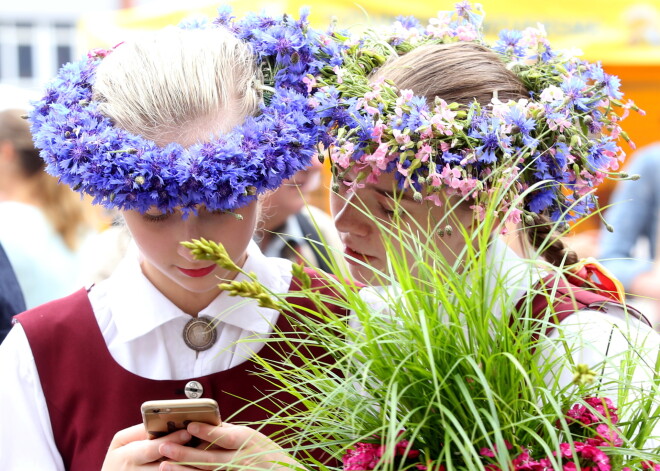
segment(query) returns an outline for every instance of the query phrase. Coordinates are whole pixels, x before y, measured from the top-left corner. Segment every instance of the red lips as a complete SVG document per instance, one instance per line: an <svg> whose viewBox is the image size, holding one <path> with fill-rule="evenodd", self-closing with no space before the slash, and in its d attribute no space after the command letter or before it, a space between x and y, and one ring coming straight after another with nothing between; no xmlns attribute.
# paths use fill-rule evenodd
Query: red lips
<svg viewBox="0 0 660 471"><path fill-rule="evenodd" d="M377 259L375 257L359 253L348 247L345 247L344 252L346 256L346 262L353 265L363 266L358 262L363 262L369 264L371 260Z"/></svg>
<svg viewBox="0 0 660 471"><path fill-rule="evenodd" d="M207 267L196 269L186 269L181 267L177 267L184 275L195 278L199 277L203 277L211 273L215 269L216 265L214 264Z"/></svg>

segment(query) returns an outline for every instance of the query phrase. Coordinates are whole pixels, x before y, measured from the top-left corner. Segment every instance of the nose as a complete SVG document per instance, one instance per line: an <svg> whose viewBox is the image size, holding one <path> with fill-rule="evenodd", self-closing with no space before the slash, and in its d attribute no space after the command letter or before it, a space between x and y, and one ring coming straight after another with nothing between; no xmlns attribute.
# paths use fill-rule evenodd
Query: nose
<svg viewBox="0 0 660 471"><path fill-rule="evenodd" d="M200 222L198 216L191 213L181 221L180 241L190 241L193 239L200 239L203 235L200 229ZM193 261L195 260L189 249L180 244L177 249L177 253L188 261Z"/></svg>
<svg viewBox="0 0 660 471"><path fill-rule="evenodd" d="M359 198L355 192L352 192L343 196L335 194L331 195L335 226L338 232L360 237L366 237L369 233L369 219L364 211L363 205L359 203Z"/></svg>

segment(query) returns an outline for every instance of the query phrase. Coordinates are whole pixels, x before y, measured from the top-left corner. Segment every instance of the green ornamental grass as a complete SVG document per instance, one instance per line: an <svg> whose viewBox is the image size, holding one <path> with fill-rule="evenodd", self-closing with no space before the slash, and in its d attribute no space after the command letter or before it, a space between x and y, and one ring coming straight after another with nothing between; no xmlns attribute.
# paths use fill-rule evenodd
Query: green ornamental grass
<svg viewBox="0 0 660 471"><path fill-rule="evenodd" d="M272 362L255 356L255 370L273 380L273 394L284 389L297 400L275 409L269 422L285 427L274 439L308 468L358 470L381 469L460 470L589 470L660 469L660 437L652 435L660 416L658 365L645 365L634 348L606 361L617 366L615 375L603 376L605 362L586 365L572 363L572 342L560 334L550 338L548 329L553 325L553 301L557 284L568 272L568 268L559 269L538 260L538 253L522 260L508 273L506 263L492 254L503 229L497 217L498 194L507 195L507 187L482 202L487 208L484 219L467 228L457 224L450 214L426 230L399 213L390 221L378 221L389 257L389 269L378 274L382 286L361 288L348 278L327 276L327 281L342 298L341 302L310 288L303 268L294 264L294 274L304 286L294 297L264 292L256 280L248 289L222 285L232 294L255 298L279 308L294 326L294 332L275 332L267 342L286 343L296 353ZM436 236L464 238L465 246L454 264L449 264L438 249ZM212 260L222 247L204 240L188 243ZM536 293L548 297L548 307L539 319L532 316L532 300ZM631 380L638 367L656 372L654 379L641 385ZM555 281L542 290L533 288L539 274L555 273ZM304 314L293 314L297 296L314 300L315 309L299 308ZM511 284L532 287L520 304ZM351 314L338 317L326 305L341 304ZM564 384L558 378L561 370L570 372L574 380ZM323 462L315 458L320 448L335 459ZM402 254L406 251L414 254L412 264ZM263 406L273 408L266 397Z"/></svg>

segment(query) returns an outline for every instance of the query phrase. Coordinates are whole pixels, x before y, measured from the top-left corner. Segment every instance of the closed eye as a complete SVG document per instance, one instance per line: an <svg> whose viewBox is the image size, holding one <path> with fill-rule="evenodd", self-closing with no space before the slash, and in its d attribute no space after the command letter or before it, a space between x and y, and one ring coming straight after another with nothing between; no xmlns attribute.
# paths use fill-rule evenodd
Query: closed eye
<svg viewBox="0 0 660 471"><path fill-rule="evenodd" d="M166 220L172 214L168 213L163 213L155 215L147 213L144 213L143 216L144 219L149 222L160 222Z"/></svg>

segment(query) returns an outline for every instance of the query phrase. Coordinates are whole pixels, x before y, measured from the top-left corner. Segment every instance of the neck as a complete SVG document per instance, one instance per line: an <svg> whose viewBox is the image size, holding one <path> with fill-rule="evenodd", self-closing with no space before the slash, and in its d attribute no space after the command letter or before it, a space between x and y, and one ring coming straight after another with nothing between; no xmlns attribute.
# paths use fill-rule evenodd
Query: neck
<svg viewBox="0 0 660 471"><path fill-rule="evenodd" d="M143 273L158 290L178 308L182 311L194 317L198 316L199 312L206 308L221 292L217 284L231 281L236 278L237 273L222 270L216 273L217 278L217 282L212 289L207 289L198 291L190 290L184 287L170 278L165 276L156 268L151 264L142 262L141 267ZM242 260L237 265L242 267L247 257L247 253Z"/></svg>
<svg viewBox="0 0 660 471"><path fill-rule="evenodd" d="M499 235L506 244L521 258L529 258L530 254L529 247L529 242L526 236L526 232L522 229L520 225L507 224L507 231L505 235Z"/></svg>
<svg viewBox="0 0 660 471"><path fill-rule="evenodd" d="M177 307L187 314L193 317L198 317L199 312L206 308L220 293L220 289L215 289L205 293L191 293L189 292L182 296L167 296Z"/></svg>

